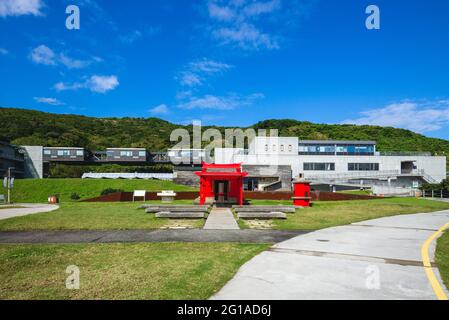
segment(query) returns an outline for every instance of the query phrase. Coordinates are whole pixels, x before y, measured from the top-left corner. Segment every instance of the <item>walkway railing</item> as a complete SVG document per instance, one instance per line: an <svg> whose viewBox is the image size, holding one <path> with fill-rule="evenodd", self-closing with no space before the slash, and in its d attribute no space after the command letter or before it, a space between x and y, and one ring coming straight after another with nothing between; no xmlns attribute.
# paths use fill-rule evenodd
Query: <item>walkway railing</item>
<svg viewBox="0 0 449 320"><path fill-rule="evenodd" d="M356 179L375 179L395 177L404 176L413 176L422 177L425 181L429 183L434 184L439 183L429 175L423 170L414 170L410 172L407 172L399 170L385 170L383 171L358 171L342 173L334 174L331 173L319 175L305 175L306 178L312 181L327 182L339 182L337 181L345 182Z"/></svg>
<svg viewBox="0 0 449 320"><path fill-rule="evenodd" d="M433 198L448 199L449 197L449 190L422 190L422 197L427 198Z"/></svg>

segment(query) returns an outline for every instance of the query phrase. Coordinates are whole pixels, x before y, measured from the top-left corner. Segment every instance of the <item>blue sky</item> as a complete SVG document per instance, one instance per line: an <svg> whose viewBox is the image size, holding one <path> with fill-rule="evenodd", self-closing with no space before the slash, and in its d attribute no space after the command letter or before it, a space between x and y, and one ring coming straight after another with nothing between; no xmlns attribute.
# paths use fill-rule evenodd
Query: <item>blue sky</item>
<svg viewBox="0 0 449 320"><path fill-rule="evenodd" d="M190 1L150 0L107 1L97 0L1 0L0 8L0 105L61 113L71 113L102 117L109 116L149 117L153 116L183 124L200 119L206 124L241 126L272 118L290 118L321 123L376 124L406 128L432 136L449 139L449 2L444 0L414 1L392 0L351 1L323 0L206 0ZM71 4L79 5L81 13L81 30L69 30L65 27L66 7ZM381 30L366 30L366 6L376 4L381 10Z"/></svg>

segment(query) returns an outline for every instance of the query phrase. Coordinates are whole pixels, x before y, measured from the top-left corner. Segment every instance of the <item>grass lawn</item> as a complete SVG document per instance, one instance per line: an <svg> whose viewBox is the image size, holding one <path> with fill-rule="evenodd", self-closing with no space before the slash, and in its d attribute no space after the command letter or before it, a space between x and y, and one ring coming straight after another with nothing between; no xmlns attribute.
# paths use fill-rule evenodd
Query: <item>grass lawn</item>
<svg viewBox="0 0 449 320"><path fill-rule="evenodd" d="M180 191L195 191L196 189L183 185L179 185L169 181L151 180L144 180L136 179L134 180L112 179L24 179L17 179L12 194L12 198L14 202L18 203L22 202L29 203L47 202L48 196L58 194L61 201L72 201L70 197L72 193L77 193L82 199L86 199L100 196L101 192L105 189L109 188L116 189L120 189L126 191L142 190L153 191L169 190Z"/></svg>
<svg viewBox="0 0 449 320"><path fill-rule="evenodd" d="M312 208L298 209L295 215L288 214L288 220L278 220L274 221L274 229L305 230L314 230L353 223L366 220L395 215L431 212L445 210L449 209L449 203L413 198L390 198L390 199L347 201L323 202L315 202Z"/></svg>
<svg viewBox="0 0 449 320"><path fill-rule="evenodd" d="M60 209L52 212L36 214L2 220L0 220L0 231L45 230L103 230L114 229L118 230L137 229L155 229L165 226L170 223L169 219L156 219L154 215L147 213L142 209L136 209L143 203L62 203ZM184 221L192 227L201 228L204 224L204 219L193 219ZM176 201L177 204L182 203L192 203L192 201ZM161 203L159 202L146 202L149 203Z"/></svg>
<svg viewBox="0 0 449 320"><path fill-rule="evenodd" d="M449 230L445 230L447 231L439 238L437 242L436 255L436 262L440 272L442 278L447 289L449 289Z"/></svg>
<svg viewBox="0 0 449 320"><path fill-rule="evenodd" d="M221 288L236 272L240 266L257 254L267 249L267 245L231 244L154 243L150 244L113 244L71 245L0 245L0 299L146 299L150 300L165 299L207 299ZM65 288L66 268L71 265L76 265L80 270L80 290L69 290Z"/></svg>
<svg viewBox="0 0 449 320"><path fill-rule="evenodd" d="M342 191L337 192L339 193L347 194L360 195L372 195L372 191L370 190L346 190Z"/></svg>

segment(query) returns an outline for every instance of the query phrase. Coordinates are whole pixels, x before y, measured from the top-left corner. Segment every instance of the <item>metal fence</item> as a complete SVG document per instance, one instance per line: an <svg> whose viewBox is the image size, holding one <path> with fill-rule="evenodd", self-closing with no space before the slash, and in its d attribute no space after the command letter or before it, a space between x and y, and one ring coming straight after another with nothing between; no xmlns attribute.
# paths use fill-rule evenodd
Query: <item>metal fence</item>
<svg viewBox="0 0 449 320"><path fill-rule="evenodd" d="M421 192L422 197L427 198L434 198L449 199L449 190L422 190L422 194Z"/></svg>

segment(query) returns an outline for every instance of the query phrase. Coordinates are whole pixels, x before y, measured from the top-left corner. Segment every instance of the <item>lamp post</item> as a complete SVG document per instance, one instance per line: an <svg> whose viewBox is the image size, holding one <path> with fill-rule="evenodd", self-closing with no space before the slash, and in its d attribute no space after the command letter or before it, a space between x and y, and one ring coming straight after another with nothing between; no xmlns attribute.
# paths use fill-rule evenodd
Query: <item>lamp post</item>
<svg viewBox="0 0 449 320"><path fill-rule="evenodd" d="M8 168L7 185L7 189L8 195L7 193L8 200L8 204L11 204L11 190L13 186L13 177L11 175L11 171L15 169L14 167L10 167Z"/></svg>

